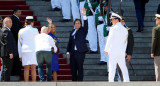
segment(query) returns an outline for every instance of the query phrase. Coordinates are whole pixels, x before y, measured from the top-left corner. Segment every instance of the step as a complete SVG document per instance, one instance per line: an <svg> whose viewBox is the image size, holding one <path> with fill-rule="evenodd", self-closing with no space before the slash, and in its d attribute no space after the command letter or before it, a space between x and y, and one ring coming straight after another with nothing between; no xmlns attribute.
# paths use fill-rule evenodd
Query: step
<svg viewBox="0 0 160 86"><path fill-rule="evenodd" d="M49 5L50 7L51 3L49 2L47 2L40 0L35 1L31 0L26 0L27 5L32 6L48 6Z"/></svg>
<svg viewBox="0 0 160 86"><path fill-rule="evenodd" d="M57 22L61 20L63 18L61 17L49 17L51 18L53 22ZM38 21L41 21L46 22L46 18L48 17L44 17L40 16L39 18L38 16Z"/></svg>
<svg viewBox="0 0 160 86"><path fill-rule="evenodd" d="M20 19L21 21L25 21L26 17L27 16L21 15ZM1 16L3 19L8 16L13 16L11 15L3 15ZM37 17L36 16L32 16L34 17L34 21L37 21Z"/></svg>
<svg viewBox="0 0 160 86"><path fill-rule="evenodd" d="M52 22L57 26L69 27L73 26L73 22ZM42 27L43 26L47 26L49 24L46 22L41 22Z"/></svg>
<svg viewBox="0 0 160 86"><path fill-rule="evenodd" d="M133 70L130 69L129 72L129 76L155 76L154 72L155 74L155 71L153 70L135 70L135 68L133 73ZM106 73L107 75L107 69L102 69L104 70L100 69L102 70L89 69L91 70L84 70L84 76L103 76L107 77ZM117 76L117 71L116 74Z"/></svg>
<svg viewBox="0 0 160 86"><path fill-rule="evenodd" d="M155 81L155 76L142 76L144 77L140 76L130 76L130 80L133 81ZM106 76L84 76L84 81L108 81L108 77ZM137 86L135 83L134 86ZM118 86L120 85L115 85ZM140 86L142 86L141 84ZM146 86L145 84L144 86ZM150 86L149 84L148 86ZM116 81L116 78L115 79ZM130 86L131 86L131 85L130 84ZM152 84L152 86L153 86L153 85Z"/></svg>
<svg viewBox="0 0 160 86"><path fill-rule="evenodd" d="M140 65L144 64L145 65L146 64L150 65L148 64L153 65L154 62L153 59L149 58L150 59L132 59L131 64L135 64ZM91 59L93 60L89 59L85 59L84 61L84 65L89 65L98 64L96 63L100 60L98 59Z"/></svg>
<svg viewBox="0 0 160 86"><path fill-rule="evenodd" d="M136 37L142 37L140 38L146 37L144 38L152 37L152 32L143 32L141 33L133 32L133 36ZM56 35L59 39L60 36L60 38L65 37L69 37L70 33L68 32L57 32ZM67 23L68 25L72 23ZM44 24L42 23L41 23L42 25ZM54 23L57 24L59 23ZM62 24L62 23L61 22L61 24Z"/></svg>
<svg viewBox="0 0 160 86"><path fill-rule="evenodd" d="M12 10L16 7L20 7L22 11L23 10L29 10L31 8L29 6L23 5L0 5L0 10Z"/></svg>
<svg viewBox="0 0 160 86"><path fill-rule="evenodd" d="M72 76L70 75L66 75L60 76L62 75L58 75L57 78L57 80L71 80L72 78ZM37 74L36 79L36 81L39 81L39 76ZM20 80L24 80L24 77L20 77ZM29 76L29 80L31 81L31 76ZM45 77L46 79L46 76Z"/></svg>
<svg viewBox="0 0 160 86"><path fill-rule="evenodd" d="M30 5L30 9L31 9L36 12L39 12L39 10L44 11L48 11L52 9L50 8L52 8L50 4L49 4L45 6L41 5L35 6L37 5L31 6ZM43 4L45 4L44 2Z"/></svg>
<svg viewBox="0 0 160 86"><path fill-rule="evenodd" d="M39 12L35 12L34 15L39 16L48 17L52 17L50 16L54 17L52 16L58 17L62 17L62 16L61 12L57 12L47 11L37 11Z"/></svg>
<svg viewBox="0 0 160 86"><path fill-rule="evenodd" d="M149 47L138 47L133 49L133 54L150 54L151 52L151 48ZM60 51L62 53L66 53L66 48L61 48Z"/></svg>
<svg viewBox="0 0 160 86"><path fill-rule="evenodd" d="M26 1L20 1L16 0L18 1L14 0L16 1L0 1L0 5L26 5Z"/></svg>
<svg viewBox="0 0 160 86"><path fill-rule="evenodd" d="M0 15L12 15L14 13L12 12L14 11L10 10L5 11L7 10L4 11L0 10ZM33 16L33 11L27 10L22 10L22 15L31 16Z"/></svg>
<svg viewBox="0 0 160 86"><path fill-rule="evenodd" d="M107 65L101 65L95 64L93 65L84 65L84 70L106 70L107 69ZM132 64L132 67L130 65L129 69L132 69L133 66L134 71L135 70L154 70L154 65L145 65L147 64L143 65L138 65ZM134 59L132 59L131 64L133 60L134 62Z"/></svg>

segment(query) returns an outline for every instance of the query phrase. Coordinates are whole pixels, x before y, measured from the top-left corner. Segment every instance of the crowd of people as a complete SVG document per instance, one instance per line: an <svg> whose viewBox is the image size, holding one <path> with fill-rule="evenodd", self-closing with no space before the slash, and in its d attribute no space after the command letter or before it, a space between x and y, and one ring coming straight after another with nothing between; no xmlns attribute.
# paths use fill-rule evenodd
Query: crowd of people
<svg viewBox="0 0 160 86"><path fill-rule="evenodd" d="M1 39L1 48L2 68L1 81L10 81L10 76L14 76L19 78L19 76L23 76L24 74L24 81L29 81L29 72L31 69L31 73L32 81L36 81L36 67L38 64L38 72L40 80L41 81L45 81L44 73L43 68L43 62L45 61L47 65L47 81L51 81L52 79L52 70L53 72L53 81L57 81L57 72L59 71L58 56L58 50L57 46L56 46L59 41L55 35L56 31L56 27L55 26L52 22L52 19L48 18L46 19L49 24L48 23L48 27L43 26L41 29L40 34L37 28L34 28L34 17L32 16L28 16L26 17L24 27L20 20L21 12L21 8L17 7L15 7L13 11L13 15L10 17L6 17L3 21L1 17L1 31L0 35ZM21 71L22 65L24 68L24 73L21 73L22 69Z"/></svg>
<svg viewBox="0 0 160 86"><path fill-rule="evenodd" d="M107 73L109 82L114 82L115 74L117 69L118 77L118 81L130 82L128 70L129 63L131 59L134 45L134 40L133 36L132 31L125 23L125 19L122 15L124 14L114 12L111 7L111 0L106 0L102 2L104 0L79 0L79 2L76 0L51 0L52 10L55 11L59 11L62 9L63 18L60 22L66 22L71 21L70 7L72 9L72 13L73 17L74 25L73 31L70 32L69 41L67 47L66 57L70 60L71 71L72 77L72 81L83 81L83 75L84 77L83 69L83 65L85 58L85 54L87 53L91 54L98 53L97 40L99 41L100 55L100 61L97 63L100 65L107 65ZM46 20L48 23L48 27L44 26L41 29L40 34L37 28L34 28L34 16L26 16L24 27L20 20L21 12L21 8L15 6L12 17L6 17L2 22L2 18L0 21L0 25L1 29L0 32L1 56L3 67L1 77L2 81L10 81L10 75L16 76L20 76L22 74L21 71L22 65L24 68L24 81L29 81L29 71L31 70L32 81L36 81L36 66L38 66L38 74L41 81L51 81L53 77L53 81L57 81L57 73L59 70L58 55L58 51L57 44L59 41L55 34L56 32L56 26L52 23L52 19L48 18ZM160 4L156 16L156 24L157 26L153 28L151 57L154 58L155 65L156 81L160 81L160 74L159 66L160 68L159 57L159 48L160 10ZM140 12L138 5L138 0L134 0L135 6L138 22L138 28L137 32L143 31L144 25L143 23L144 19L145 11L142 9ZM47 79L45 79L43 67L43 63L45 60L46 66ZM89 51L85 41L88 40L89 44ZM142 2L144 5L149 1L147 0L144 2ZM141 15L141 11L143 11Z"/></svg>

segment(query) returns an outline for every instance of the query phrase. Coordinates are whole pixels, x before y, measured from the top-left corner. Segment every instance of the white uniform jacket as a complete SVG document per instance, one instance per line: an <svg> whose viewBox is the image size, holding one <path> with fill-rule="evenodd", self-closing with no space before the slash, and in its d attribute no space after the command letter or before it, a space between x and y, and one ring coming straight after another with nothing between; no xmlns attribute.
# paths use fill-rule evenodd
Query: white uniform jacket
<svg viewBox="0 0 160 86"><path fill-rule="evenodd" d="M26 27L21 29L19 32L18 37L19 35L18 39L19 37L18 42L18 47L19 57L22 57L22 53L29 52L35 52L35 37L38 33L39 35L39 33L37 28L33 28L31 25L27 25Z"/></svg>
<svg viewBox="0 0 160 86"><path fill-rule="evenodd" d="M116 54L117 55L121 54L125 54L127 43L128 32L126 28L119 22L117 23L112 27L111 26L109 34L105 48L105 52L108 52L109 56L111 54Z"/></svg>

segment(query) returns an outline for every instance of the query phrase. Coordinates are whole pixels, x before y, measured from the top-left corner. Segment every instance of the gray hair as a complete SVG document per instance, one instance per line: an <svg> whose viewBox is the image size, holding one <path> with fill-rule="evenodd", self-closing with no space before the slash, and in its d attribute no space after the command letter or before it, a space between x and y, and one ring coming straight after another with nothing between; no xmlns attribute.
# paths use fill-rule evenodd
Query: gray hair
<svg viewBox="0 0 160 86"><path fill-rule="evenodd" d="M47 33L48 31L48 27L44 26L41 28L41 33Z"/></svg>
<svg viewBox="0 0 160 86"><path fill-rule="evenodd" d="M10 17L5 17L3 21L3 23L4 23L11 19Z"/></svg>

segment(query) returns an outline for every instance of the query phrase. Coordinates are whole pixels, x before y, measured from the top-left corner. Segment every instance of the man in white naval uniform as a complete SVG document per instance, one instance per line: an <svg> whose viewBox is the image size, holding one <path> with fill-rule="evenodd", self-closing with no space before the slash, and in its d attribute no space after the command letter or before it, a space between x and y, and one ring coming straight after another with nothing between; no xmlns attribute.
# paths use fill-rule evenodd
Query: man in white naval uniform
<svg viewBox="0 0 160 86"><path fill-rule="evenodd" d="M63 20L62 18L61 22L66 22L70 21L71 17L71 10L72 8L73 21L76 19L80 19L80 14L78 6L77 0L60 0L62 8Z"/></svg>
<svg viewBox="0 0 160 86"><path fill-rule="evenodd" d="M122 72L123 76L124 82L128 82L130 81L129 78L128 71L126 65L125 59L125 55L127 43L128 32L126 28L125 30L125 28L120 22L121 18L122 19L118 14L114 13L113 12L111 17L113 26L110 29L109 35L107 41L105 48L105 53L106 57L108 54L109 58L109 82L114 82L114 80L117 64L118 64Z"/></svg>
<svg viewBox="0 0 160 86"><path fill-rule="evenodd" d="M61 5L60 0L51 0L51 4L53 12L54 11L60 11L61 9Z"/></svg>

